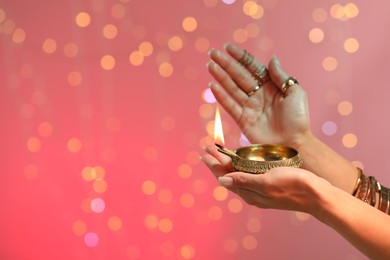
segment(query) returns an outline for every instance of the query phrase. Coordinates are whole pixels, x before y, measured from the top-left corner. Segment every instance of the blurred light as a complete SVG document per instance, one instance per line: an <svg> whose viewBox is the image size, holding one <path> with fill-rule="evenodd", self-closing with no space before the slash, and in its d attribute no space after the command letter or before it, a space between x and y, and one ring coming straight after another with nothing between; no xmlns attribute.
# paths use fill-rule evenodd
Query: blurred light
<svg viewBox="0 0 390 260"><path fill-rule="evenodd" d="M327 121L323 123L322 127L322 131L325 135L330 136L334 135L337 131L337 126L335 122L331 121Z"/></svg>
<svg viewBox="0 0 390 260"><path fill-rule="evenodd" d="M97 166L92 169L95 173L95 179L100 180L98 179L103 179L105 176L105 169L101 166Z"/></svg>
<svg viewBox="0 0 390 260"><path fill-rule="evenodd" d="M210 48L210 42L207 38L201 37L197 39L196 40L194 44L196 50L201 53L203 53L207 52Z"/></svg>
<svg viewBox="0 0 390 260"><path fill-rule="evenodd" d="M93 186L94 191L98 193L102 193L106 192L107 188L107 182L103 179L98 179L94 181Z"/></svg>
<svg viewBox="0 0 390 260"><path fill-rule="evenodd" d="M118 32L118 30L116 26L112 24L108 24L103 27L103 36L107 39L113 39L117 36Z"/></svg>
<svg viewBox="0 0 390 260"><path fill-rule="evenodd" d="M193 195L188 193L183 194L180 198L180 202L183 207L188 208L194 207L193 206L195 202L195 199Z"/></svg>
<svg viewBox="0 0 390 260"><path fill-rule="evenodd" d="M327 17L327 13L325 9L321 8L318 8L313 11L312 16L313 20L318 23L322 23L326 21Z"/></svg>
<svg viewBox="0 0 390 260"><path fill-rule="evenodd" d="M102 213L105 209L105 203L103 199L99 198L94 198L96 199L92 199L91 204L90 206L92 211L96 213Z"/></svg>
<svg viewBox="0 0 390 260"><path fill-rule="evenodd" d="M112 70L115 66L116 62L114 57L111 55L104 55L101 59L100 63L102 68L106 70Z"/></svg>
<svg viewBox="0 0 390 260"><path fill-rule="evenodd" d="M248 38L248 34L247 34L246 30L242 29L243 28L240 28L236 29L233 33L233 39L238 43L242 43L246 42Z"/></svg>
<svg viewBox="0 0 390 260"><path fill-rule="evenodd" d="M359 48L359 43L357 39L353 38L351 38L347 39L344 43L344 48L347 52L352 53L356 52Z"/></svg>
<svg viewBox="0 0 390 260"><path fill-rule="evenodd" d="M173 200L172 199L173 196L171 191L167 189L163 189L159 191L158 196L158 200L162 203L168 204L169 203Z"/></svg>
<svg viewBox="0 0 390 260"><path fill-rule="evenodd" d="M120 19L124 17L126 13L126 11L125 7L121 4L114 4L111 9L111 14L113 18Z"/></svg>
<svg viewBox="0 0 390 260"><path fill-rule="evenodd" d="M338 3L333 5L332 5L330 9L330 14L334 19L338 19L342 20L344 16L344 9L342 5Z"/></svg>
<svg viewBox="0 0 390 260"><path fill-rule="evenodd" d="M343 136L342 141L343 145L348 148L352 148L356 146L358 140L356 135L352 133L348 133Z"/></svg>
<svg viewBox="0 0 390 260"><path fill-rule="evenodd" d="M82 146L82 144L80 140L81 139L75 138L70 138L67 143L67 147L69 151L73 153L77 153L81 150Z"/></svg>
<svg viewBox="0 0 390 260"><path fill-rule="evenodd" d="M247 34L247 36L251 38L255 38L259 35L260 31L259 25L255 23L251 23L245 26L245 30Z"/></svg>
<svg viewBox="0 0 390 260"><path fill-rule="evenodd" d="M45 53L50 54L54 53L55 52L57 48L57 44L55 40L50 38L47 39L43 42L42 49Z"/></svg>
<svg viewBox="0 0 390 260"><path fill-rule="evenodd" d="M81 84L82 80L82 76L80 72L76 71L73 71L69 73L67 78L68 82L71 86L79 86Z"/></svg>
<svg viewBox="0 0 390 260"><path fill-rule="evenodd" d="M93 232L89 232L85 234L84 239L84 244L85 242L86 246L91 247L95 247L97 246L99 242L99 238L97 234Z"/></svg>
<svg viewBox="0 0 390 260"><path fill-rule="evenodd" d="M246 223L246 227L249 232L256 233L260 231L262 226L260 220L257 218L251 217L253 218L249 218Z"/></svg>
<svg viewBox="0 0 390 260"><path fill-rule="evenodd" d="M164 63L160 64L159 68L159 72L161 76L166 78L170 77L173 73L173 68L172 64L171 64L167 62L162 62Z"/></svg>
<svg viewBox="0 0 390 260"><path fill-rule="evenodd" d="M175 129L176 125L176 120L171 116L167 116L163 117L161 121L161 125L162 129L166 131L170 131L174 129Z"/></svg>
<svg viewBox="0 0 390 260"><path fill-rule="evenodd" d="M242 210L243 206L243 204L241 200L236 198L231 199L228 203L228 208L230 211L230 212L234 213L238 213Z"/></svg>
<svg viewBox="0 0 390 260"><path fill-rule="evenodd" d="M147 180L142 183L142 187L141 188L144 194L149 195L150 195L154 194L156 190L156 186L155 182L154 182L150 180Z"/></svg>
<svg viewBox="0 0 390 260"><path fill-rule="evenodd" d="M15 29L12 36L12 40L16 43L22 43L24 42L26 38L26 34L24 30L20 28L16 28L18 29Z"/></svg>
<svg viewBox="0 0 390 260"><path fill-rule="evenodd" d="M178 174L180 177L185 179L191 177L192 173L192 167L190 165L186 164L181 164L178 169Z"/></svg>
<svg viewBox="0 0 390 260"><path fill-rule="evenodd" d="M84 235L85 234L87 230L87 226L85 222L80 220L78 220L74 222L72 226L72 230L75 235L80 236Z"/></svg>
<svg viewBox="0 0 390 260"><path fill-rule="evenodd" d="M182 49L183 45L183 40L178 36L175 36L171 37L168 41L168 45L169 49L173 51L177 51L181 49Z"/></svg>
<svg viewBox="0 0 390 260"><path fill-rule="evenodd" d="M215 97L210 88L208 88L204 90L202 94L202 97L204 101L211 104L216 103L216 101Z"/></svg>
<svg viewBox="0 0 390 260"><path fill-rule="evenodd" d="M218 186L214 188L213 193L213 197L218 201L223 201L227 199L228 195L228 191L225 187L221 186Z"/></svg>
<svg viewBox="0 0 390 260"><path fill-rule="evenodd" d="M226 252L231 254L236 252L238 249L239 244L238 243L235 239L228 239L224 241L223 246L223 247Z"/></svg>
<svg viewBox="0 0 390 260"><path fill-rule="evenodd" d="M0 9L0 23L3 23L4 22L6 18L6 14L4 10L2 9Z"/></svg>
<svg viewBox="0 0 390 260"><path fill-rule="evenodd" d="M217 221L221 219L223 215L222 209L220 207L216 206L213 206L209 208L208 212L208 216L210 220Z"/></svg>
<svg viewBox="0 0 390 260"><path fill-rule="evenodd" d="M358 16L359 12L359 10L357 6L352 2L351 2L347 4L346 5L344 8L344 12L345 16L349 18L353 18L357 16Z"/></svg>
<svg viewBox="0 0 390 260"><path fill-rule="evenodd" d="M79 52L79 47L74 43L69 43L65 44L63 51L65 56L69 58L71 58L76 57Z"/></svg>
<svg viewBox="0 0 390 260"><path fill-rule="evenodd" d="M190 259L194 258L195 254L195 251L194 247L189 245L186 245L181 247L180 252L181 257L183 257L183 259Z"/></svg>
<svg viewBox="0 0 390 260"><path fill-rule="evenodd" d="M319 43L323 41L324 37L324 33L322 29L318 28L312 28L314 29L310 30L309 34L309 38L311 42L315 43Z"/></svg>
<svg viewBox="0 0 390 260"><path fill-rule="evenodd" d="M89 14L85 12L81 12L77 14L75 20L76 24L80 27L86 27L90 24L91 20L91 18Z"/></svg>
<svg viewBox="0 0 390 260"><path fill-rule="evenodd" d="M148 146L144 148L143 153L144 158L149 161L153 161L157 160L158 156L158 151L155 147L151 146Z"/></svg>
<svg viewBox="0 0 390 260"><path fill-rule="evenodd" d="M144 60L144 55L139 51L134 51L130 54L129 59L130 63L135 66L138 66L142 64Z"/></svg>
<svg viewBox="0 0 390 260"><path fill-rule="evenodd" d="M214 138L211 136L204 136L206 137L202 137L199 142L199 147L203 147L207 146L211 144L214 144Z"/></svg>
<svg viewBox="0 0 390 260"><path fill-rule="evenodd" d="M223 127L220 113L219 108L217 105L216 110L215 118L214 131L214 139L216 143L218 143L225 144L224 137Z"/></svg>
<svg viewBox="0 0 390 260"><path fill-rule="evenodd" d="M337 108L340 115L346 116L351 114L353 110L353 108L352 103L351 103L348 101L343 101L339 103Z"/></svg>
<svg viewBox="0 0 390 260"><path fill-rule="evenodd" d="M95 179L96 177L96 172L93 167L87 166L82 169L82 175L83 179L87 181L91 181Z"/></svg>
<svg viewBox="0 0 390 260"><path fill-rule="evenodd" d="M110 230L115 231L119 231L122 227L122 220L120 218L116 216L113 216L108 219L108 223L107 223Z"/></svg>
<svg viewBox="0 0 390 260"><path fill-rule="evenodd" d="M196 30L197 26L197 20L193 17L186 17L182 22L182 26L184 30L188 32L192 32Z"/></svg>
<svg viewBox="0 0 390 260"><path fill-rule="evenodd" d="M222 0L223 2L223 3L227 4L231 4L235 3L235 0Z"/></svg>
<svg viewBox="0 0 390 260"><path fill-rule="evenodd" d="M219 0L203 0L204 5L207 7L213 7L217 5L218 1Z"/></svg>
<svg viewBox="0 0 390 260"><path fill-rule="evenodd" d="M260 5L258 4L254 1L246 1L243 6L243 10L244 14L253 18L254 19L259 19L263 17L264 13L264 8Z"/></svg>
<svg viewBox="0 0 390 260"><path fill-rule="evenodd" d="M149 42L145 41L141 43L140 44L138 48L139 52L142 53L143 56L147 57L151 55L152 55L153 51L153 45Z"/></svg>
<svg viewBox="0 0 390 260"><path fill-rule="evenodd" d="M203 118L211 118L213 116L214 112L214 107L210 104L202 104L199 108L199 115Z"/></svg>
<svg viewBox="0 0 390 260"><path fill-rule="evenodd" d="M48 122L43 122L39 124L38 129L38 133L43 137L48 137L52 134L53 130L53 129L52 125Z"/></svg>
<svg viewBox="0 0 390 260"><path fill-rule="evenodd" d="M31 164L27 165L26 165L24 169L24 174L26 179L29 180L35 180L38 176L39 172L36 166Z"/></svg>
<svg viewBox="0 0 390 260"><path fill-rule="evenodd" d="M41 146L42 146L40 139L36 137L30 137L27 141L27 149L31 152L37 152L41 150Z"/></svg>
<svg viewBox="0 0 390 260"><path fill-rule="evenodd" d="M331 56L329 56L325 58L324 59L322 63L323 68L327 71L333 71L337 68L338 64L337 59Z"/></svg>
<svg viewBox="0 0 390 260"><path fill-rule="evenodd" d="M150 229L154 229L158 227L159 221L158 217L152 214L150 214L145 217L144 223L146 227L146 228Z"/></svg>
<svg viewBox="0 0 390 260"><path fill-rule="evenodd" d="M171 220L167 218L164 218L159 221L158 226L159 230L164 233L168 233L172 231L173 227L173 224Z"/></svg>
<svg viewBox="0 0 390 260"><path fill-rule="evenodd" d="M258 242L255 236L251 235L248 235L243 238L242 243L243 247L248 250L253 250L257 247L258 243Z"/></svg>
<svg viewBox="0 0 390 260"><path fill-rule="evenodd" d="M240 146L247 146L251 144L249 140L247 138L243 133L240 134L240 138L239 140Z"/></svg>

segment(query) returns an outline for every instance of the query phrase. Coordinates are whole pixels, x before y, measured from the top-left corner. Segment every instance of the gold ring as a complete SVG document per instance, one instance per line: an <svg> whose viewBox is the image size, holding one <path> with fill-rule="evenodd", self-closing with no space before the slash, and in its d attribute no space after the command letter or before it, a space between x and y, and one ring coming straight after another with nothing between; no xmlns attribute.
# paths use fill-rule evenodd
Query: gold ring
<svg viewBox="0 0 390 260"><path fill-rule="evenodd" d="M256 70L253 75L260 85L264 84L265 83L270 79L269 77L268 70L264 65L260 64Z"/></svg>
<svg viewBox="0 0 390 260"><path fill-rule="evenodd" d="M254 93L260 89L260 85L255 85L257 86L253 88L253 90L246 94L249 96L252 96L254 94L256 94Z"/></svg>
<svg viewBox="0 0 390 260"><path fill-rule="evenodd" d="M281 91L284 93L286 93L289 87L290 87L296 84L299 84L297 80L293 77L288 77L284 83L283 84L281 88Z"/></svg>
<svg viewBox="0 0 390 260"><path fill-rule="evenodd" d="M253 62L254 58L252 55L245 50L244 51L244 52L242 56L242 57L237 61L245 67L248 67Z"/></svg>

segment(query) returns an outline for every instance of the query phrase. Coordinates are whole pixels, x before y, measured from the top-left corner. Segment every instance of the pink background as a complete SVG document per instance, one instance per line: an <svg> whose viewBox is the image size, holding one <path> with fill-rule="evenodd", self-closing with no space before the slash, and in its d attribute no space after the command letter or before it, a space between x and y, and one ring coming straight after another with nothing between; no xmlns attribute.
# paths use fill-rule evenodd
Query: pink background
<svg viewBox="0 0 390 260"><path fill-rule="evenodd" d="M296 77L308 92L313 130L317 136L384 184L390 184L388 169L384 166L390 155L386 146L390 129L388 118L390 52L389 1L340 1L306 1L270 0L259 1L181 0L90 0L36 1L4 0L0 2L0 135L1 147L0 208L0 259L365 259L361 254L330 229L311 217L300 213L258 209L243 204L236 196L217 186L213 177L199 159L203 146L212 143L212 129L216 105L209 93L207 84L211 79L204 66L208 60L207 50L212 47L221 48L227 40L241 45L265 62L276 53L286 70ZM232 148L245 144L237 128L226 113L222 111L226 146ZM84 26L75 18L84 11L91 20ZM184 25L188 17L197 23L190 30Z"/></svg>

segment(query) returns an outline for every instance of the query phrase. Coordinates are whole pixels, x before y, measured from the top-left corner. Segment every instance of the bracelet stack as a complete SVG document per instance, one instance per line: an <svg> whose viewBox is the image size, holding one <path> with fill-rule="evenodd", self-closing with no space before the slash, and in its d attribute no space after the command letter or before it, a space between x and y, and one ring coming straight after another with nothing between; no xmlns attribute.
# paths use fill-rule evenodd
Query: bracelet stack
<svg viewBox="0 0 390 260"><path fill-rule="evenodd" d="M390 215L390 190L382 185L372 176L366 176L362 169L358 168L359 175L352 195L370 205L376 207L383 212ZM377 193L379 199L377 202Z"/></svg>

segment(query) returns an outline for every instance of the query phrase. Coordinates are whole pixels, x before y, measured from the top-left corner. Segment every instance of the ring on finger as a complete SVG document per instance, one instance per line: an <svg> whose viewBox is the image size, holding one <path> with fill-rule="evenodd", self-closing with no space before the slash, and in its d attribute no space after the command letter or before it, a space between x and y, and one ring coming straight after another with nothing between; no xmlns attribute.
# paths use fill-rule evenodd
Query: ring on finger
<svg viewBox="0 0 390 260"><path fill-rule="evenodd" d="M293 77L292 78L291 76L287 78L281 87L281 91L284 93L286 93L289 87L290 88L292 86L296 84L299 84L297 80Z"/></svg>
<svg viewBox="0 0 390 260"><path fill-rule="evenodd" d="M251 96L260 89L261 86L260 85L256 85L251 91L246 94L250 97Z"/></svg>
<svg viewBox="0 0 390 260"><path fill-rule="evenodd" d="M268 73L268 69L262 64L260 64L256 70L253 75L260 85L261 85L265 83L270 80L269 74Z"/></svg>
<svg viewBox="0 0 390 260"><path fill-rule="evenodd" d="M249 52L248 53L245 49L244 52L242 56L242 57L237 61L245 67L248 67L251 63L252 65L252 63L254 59L253 54L252 56Z"/></svg>

